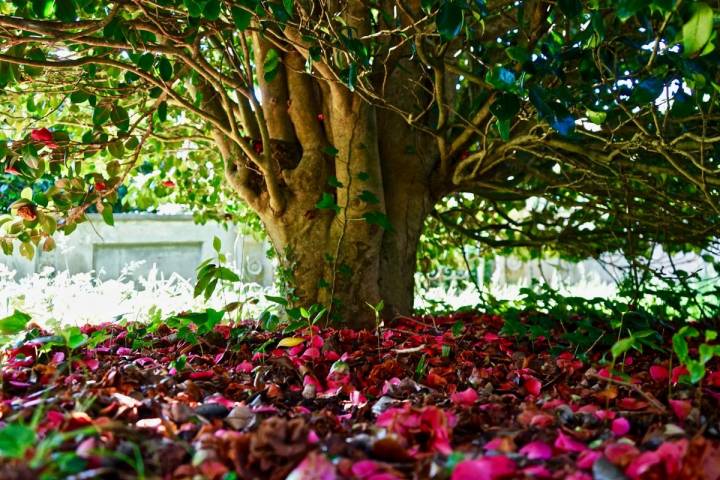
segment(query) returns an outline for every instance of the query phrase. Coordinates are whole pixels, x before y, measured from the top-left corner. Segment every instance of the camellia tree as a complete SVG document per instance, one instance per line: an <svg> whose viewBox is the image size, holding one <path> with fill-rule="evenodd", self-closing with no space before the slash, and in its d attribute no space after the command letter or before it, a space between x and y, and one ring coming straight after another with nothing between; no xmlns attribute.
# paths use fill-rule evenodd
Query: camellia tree
<svg viewBox="0 0 720 480"><path fill-rule="evenodd" d="M109 223L119 187L140 175L146 188L161 196L173 192L186 201L232 215L239 200L257 214L282 261L283 272L292 282L298 303L323 303L353 326L369 325L375 314L366 306L383 300L388 315L411 310L417 247L425 222L444 232L459 232L489 246L545 249L580 257L620 249L637 256L658 244L674 249L701 248L714 242L718 227L720 73L714 8L707 3L672 0L539 1L451 0L367 1L165 0L16 0L0 2L0 83L4 100L0 112L7 141L0 146L5 172L32 180L52 176L55 185L17 201L4 222L3 246L8 251L15 242L27 256L36 248L51 248L54 231L71 232L94 204Z"/></svg>

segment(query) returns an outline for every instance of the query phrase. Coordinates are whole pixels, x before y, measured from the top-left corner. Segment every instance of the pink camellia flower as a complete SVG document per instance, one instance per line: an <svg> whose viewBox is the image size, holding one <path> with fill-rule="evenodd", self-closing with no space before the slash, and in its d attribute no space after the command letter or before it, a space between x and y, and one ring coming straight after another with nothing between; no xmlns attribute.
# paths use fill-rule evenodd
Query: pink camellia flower
<svg viewBox="0 0 720 480"><path fill-rule="evenodd" d="M565 452L581 452L587 449L586 445L578 441L567 435L559 429L558 431L558 435L554 443L555 448Z"/></svg>
<svg viewBox="0 0 720 480"><path fill-rule="evenodd" d="M534 441L527 444L521 448L519 452L526 457L531 460L546 460L552 458L552 447L546 443L541 441Z"/></svg>
<svg viewBox="0 0 720 480"><path fill-rule="evenodd" d="M478 399L478 395L475 389L469 387L466 390L452 394L451 397L452 402L458 405L468 407L473 405Z"/></svg>
<svg viewBox="0 0 720 480"><path fill-rule="evenodd" d="M614 419L611 425L611 430L615 436L620 437L628 433L630 429L630 424L628 420L622 417Z"/></svg>
<svg viewBox="0 0 720 480"><path fill-rule="evenodd" d="M495 456L491 457L484 457L473 460L466 460L459 463L452 472L451 480L491 480L507 478L511 478L516 473L516 464L510 459L504 456Z"/></svg>

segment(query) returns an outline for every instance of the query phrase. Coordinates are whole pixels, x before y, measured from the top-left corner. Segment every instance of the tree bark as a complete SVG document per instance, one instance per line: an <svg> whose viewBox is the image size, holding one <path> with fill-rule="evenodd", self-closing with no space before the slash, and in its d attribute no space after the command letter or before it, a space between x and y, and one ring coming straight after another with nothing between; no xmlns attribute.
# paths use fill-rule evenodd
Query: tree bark
<svg viewBox="0 0 720 480"><path fill-rule="evenodd" d="M315 207L324 189L328 192L327 183L329 177L327 156L318 150L304 152L296 168L284 172L286 199L286 209L279 215L268 208L263 208L262 192L255 206L281 262L281 269L278 273L291 289L291 296L296 296L300 305L307 306L318 303L328 307L330 319L352 328L375 328L375 314L370 305L376 305L382 300L385 306L383 313L384 318L410 314L413 307L417 247L424 223L432 204L427 178L396 171L384 177L382 196L389 200L386 214L393 228L387 230L363 220L361 214L365 206L353 203L351 196L350 205L337 212L330 209L319 209ZM382 162L385 166L408 160L407 155L392 162ZM389 154L393 153L391 148L379 148Z"/></svg>

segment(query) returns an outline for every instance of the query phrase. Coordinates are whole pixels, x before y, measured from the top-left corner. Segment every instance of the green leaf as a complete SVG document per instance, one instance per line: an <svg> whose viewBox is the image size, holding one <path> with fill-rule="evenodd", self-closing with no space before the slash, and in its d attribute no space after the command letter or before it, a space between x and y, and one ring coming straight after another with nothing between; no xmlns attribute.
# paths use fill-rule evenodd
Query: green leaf
<svg viewBox="0 0 720 480"><path fill-rule="evenodd" d="M104 204L101 215L105 223L110 226L114 226L114 221L112 208L110 205Z"/></svg>
<svg viewBox="0 0 720 480"><path fill-rule="evenodd" d="M490 107L491 112L498 120L510 120L520 111L520 101L516 95L508 93L500 94Z"/></svg>
<svg viewBox="0 0 720 480"><path fill-rule="evenodd" d="M335 199L332 194L327 192L323 192L320 200L316 203L315 207L319 209L327 209L335 211L337 214L340 210L340 207L336 203Z"/></svg>
<svg viewBox="0 0 720 480"><path fill-rule="evenodd" d="M48 18L52 16L54 8L54 0L32 0L33 13L37 16L41 18Z"/></svg>
<svg viewBox="0 0 720 480"><path fill-rule="evenodd" d="M511 46L506 49L506 53L508 57L520 64L523 64L530 60L530 55L527 50L527 49L521 46Z"/></svg>
<svg viewBox="0 0 720 480"><path fill-rule="evenodd" d="M13 314L0 320L0 334L5 335L13 335L22 332L27 324L31 319L30 315L24 313L16 309Z"/></svg>
<svg viewBox="0 0 720 480"><path fill-rule="evenodd" d="M586 115L591 122L595 124L600 125L605 121L607 117L607 113L603 111L599 111L601 112L590 110L586 110Z"/></svg>
<svg viewBox="0 0 720 480"><path fill-rule="evenodd" d="M16 423L11 423L0 429L0 457L5 458L15 458L19 459L25 457L25 452L35 444L36 440L36 435L34 430L27 426Z"/></svg>
<svg viewBox="0 0 720 480"><path fill-rule="evenodd" d="M168 112L167 113L168 107L167 102L163 100L158 107L157 112L158 119L162 122L166 121Z"/></svg>
<svg viewBox="0 0 720 480"><path fill-rule="evenodd" d="M497 89L509 91L514 88L516 77L514 72L503 67L497 66L487 72L486 77L486 81Z"/></svg>
<svg viewBox="0 0 720 480"><path fill-rule="evenodd" d="M93 115L93 124L96 126L101 126L107 122L110 118L111 113L110 109L99 105L94 108Z"/></svg>
<svg viewBox="0 0 720 480"><path fill-rule="evenodd" d="M359 195L359 199L363 201L364 202L371 204L376 204L381 203L379 199L374 193L367 190L363 190L361 194Z"/></svg>
<svg viewBox="0 0 720 480"><path fill-rule="evenodd" d="M682 28L682 36L683 52L685 56L690 56L701 50L709 41L713 31L713 9L706 4L701 2L693 4L694 13L690 19Z"/></svg>
<svg viewBox="0 0 720 480"><path fill-rule="evenodd" d="M388 218L384 213L377 211L368 212L363 215L364 220L368 223L372 225L377 225L384 229L384 230L391 231L393 230L392 224L390 222Z"/></svg>
<svg viewBox="0 0 720 480"><path fill-rule="evenodd" d="M221 2L218 0L210 0L205 6L203 10L203 17L208 20L216 20L220 17L221 9Z"/></svg>
<svg viewBox="0 0 720 480"><path fill-rule="evenodd" d="M202 16L203 12L203 4L196 0L183 0L183 3L187 9L190 16L196 18Z"/></svg>
<svg viewBox="0 0 720 480"><path fill-rule="evenodd" d="M169 60L165 57L161 57L158 62L157 68L161 78L167 82L171 80L173 76L173 69L172 65Z"/></svg>
<svg viewBox="0 0 720 480"><path fill-rule="evenodd" d="M635 337L631 336L626 338L621 339L614 343L611 348L611 353L613 358L617 358L624 353L630 350L635 344Z"/></svg>
<svg viewBox="0 0 720 480"><path fill-rule="evenodd" d="M110 118L113 123L120 131L127 132L130 127L130 122L128 113L125 108L118 104L111 110Z"/></svg>
<svg viewBox="0 0 720 480"><path fill-rule="evenodd" d="M71 22L76 20L77 16L75 5L73 0L55 0L55 13L57 18L65 22Z"/></svg>
<svg viewBox="0 0 720 480"><path fill-rule="evenodd" d="M454 0L442 2L436 16L436 26L442 40L447 41L451 40L459 34L462 28L464 17L464 13L461 2Z"/></svg>
<svg viewBox="0 0 720 480"><path fill-rule="evenodd" d="M510 137L510 130L511 124L510 120L504 120L496 119L496 127L500 136L503 141L508 141Z"/></svg>
<svg viewBox="0 0 720 480"><path fill-rule="evenodd" d="M118 159L123 158L125 151L123 143L119 140L115 140L117 141L110 142L107 147L108 151L113 157Z"/></svg>
<svg viewBox="0 0 720 480"><path fill-rule="evenodd" d="M252 16L250 12L244 9L237 7L232 7L231 11L233 20L236 27L239 31L243 31L247 29L250 25Z"/></svg>
<svg viewBox="0 0 720 480"><path fill-rule="evenodd" d="M213 244L213 248L218 254L221 250L221 241L219 237L215 236L213 238L212 246Z"/></svg>
<svg viewBox="0 0 720 480"><path fill-rule="evenodd" d="M634 16L635 14L647 4L647 2L643 0L619 0L616 12L618 18L623 22Z"/></svg>
<svg viewBox="0 0 720 480"><path fill-rule="evenodd" d="M271 82L276 76L278 72L278 68L280 61L280 57L277 51L273 48L268 50L263 64L264 70L264 78L266 82Z"/></svg>

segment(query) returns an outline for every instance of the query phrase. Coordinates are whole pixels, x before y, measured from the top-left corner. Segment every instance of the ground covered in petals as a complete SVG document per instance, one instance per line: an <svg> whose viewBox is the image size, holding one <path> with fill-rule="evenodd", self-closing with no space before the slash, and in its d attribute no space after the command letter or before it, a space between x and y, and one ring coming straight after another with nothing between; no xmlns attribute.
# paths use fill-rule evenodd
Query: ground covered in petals
<svg viewBox="0 0 720 480"><path fill-rule="evenodd" d="M689 384L685 367L672 364L670 337L663 348L625 351L613 365L608 351L579 351L555 342L553 337L504 336L502 317L465 313L442 317L419 317L398 320L374 333L335 329L297 331L291 334L260 332L248 326L215 326L204 332L202 326L95 326L66 332L62 338L34 329L6 352L2 367L0 450L0 479L64 478L231 479L336 479L385 480L415 478L447 478L455 480L520 478L589 479L716 479L720 474L719 422L720 372L711 359L702 382ZM689 354L696 353L691 338Z"/></svg>

